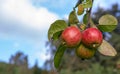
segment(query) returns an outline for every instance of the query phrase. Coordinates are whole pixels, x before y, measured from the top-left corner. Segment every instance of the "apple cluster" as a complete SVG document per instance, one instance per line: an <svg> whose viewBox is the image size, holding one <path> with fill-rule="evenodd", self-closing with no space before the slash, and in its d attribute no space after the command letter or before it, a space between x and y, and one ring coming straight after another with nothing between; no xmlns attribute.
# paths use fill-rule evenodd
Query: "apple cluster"
<svg viewBox="0 0 120 74"><path fill-rule="evenodd" d="M97 48L100 46L103 40L103 37L101 31L96 28L91 28L93 27L89 28L88 28L82 31L78 28L80 27L74 26L70 26L68 27L62 32L61 37L64 42L65 42L66 46L72 48L76 48L76 55L81 58L88 59L94 56L95 53Z"/></svg>

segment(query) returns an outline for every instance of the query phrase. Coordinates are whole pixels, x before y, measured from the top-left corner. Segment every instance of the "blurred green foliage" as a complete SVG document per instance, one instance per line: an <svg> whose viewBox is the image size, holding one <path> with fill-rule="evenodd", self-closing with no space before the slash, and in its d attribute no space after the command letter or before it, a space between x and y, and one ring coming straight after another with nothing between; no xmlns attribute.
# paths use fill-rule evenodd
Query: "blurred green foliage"
<svg viewBox="0 0 120 74"><path fill-rule="evenodd" d="M79 70L74 72L68 69L61 70L60 74L120 74L120 70L116 69L115 69L112 67L105 68L98 63L94 63L96 64L92 64L91 68L83 70Z"/></svg>
<svg viewBox="0 0 120 74"><path fill-rule="evenodd" d="M37 62L32 68L28 68L28 63L27 56L22 53L23 52L17 52L14 56L12 55L9 61L9 63L0 62L0 74L41 74L41 69L37 66Z"/></svg>

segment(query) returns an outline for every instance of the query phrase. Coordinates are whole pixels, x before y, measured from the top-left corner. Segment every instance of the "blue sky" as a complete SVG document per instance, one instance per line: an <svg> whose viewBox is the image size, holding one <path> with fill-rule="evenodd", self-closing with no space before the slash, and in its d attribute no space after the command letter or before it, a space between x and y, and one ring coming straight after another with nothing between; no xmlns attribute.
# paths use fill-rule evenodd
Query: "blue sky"
<svg viewBox="0 0 120 74"><path fill-rule="evenodd" d="M43 67L42 66L45 60L50 58L50 54L46 55L46 50L45 43L47 40L47 32L49 27L52 22L58 19L67 19L69 12L70 12L77 1L78 0L0 0L0 52L0 61L3 61L8 62L11 55L14 55L17 51L21 51L28 56L30 66L33 66L35 62L35 60L38 60L39 66ZM94 4L94 8L93 11L95 11L98 6L101 7L108 8L112 5L110 4L118 3L120 4L120 2L117 1L119 0L95 0Z"/></svg>

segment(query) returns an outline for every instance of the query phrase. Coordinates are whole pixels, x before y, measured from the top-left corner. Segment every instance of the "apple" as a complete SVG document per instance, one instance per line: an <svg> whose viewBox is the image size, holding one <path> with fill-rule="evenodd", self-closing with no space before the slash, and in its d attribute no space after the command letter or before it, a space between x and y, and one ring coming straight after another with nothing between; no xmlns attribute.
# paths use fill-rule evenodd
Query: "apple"
<svg viewBox="0 0 120 74"><path fill-rule="evenodd" d="M92 49L87 47L82 44L80 44L80 45L76 50L76 55L81 58L84 59L89 59L93 57L96 51L96 50L92 48Z"/></svg>
<svg viewBox="0 0 120 74"><path fill-rule="evenodd" d="M80 30L77 26L70 26L68 27L63 31L61 36L63 40L66 44L68 47L74 47L78 45L80 44L78 43L80 43L82 38L82 34Z"/></svg>
<svg viewBox="0 0 120 74"><path fill-rule="evenodd" d="M103 38L102 33L100 32L101 31L96 28L88 28L82 32L82 43L87 46L91 48L96 48L100 46L102 42Z"/></svg>

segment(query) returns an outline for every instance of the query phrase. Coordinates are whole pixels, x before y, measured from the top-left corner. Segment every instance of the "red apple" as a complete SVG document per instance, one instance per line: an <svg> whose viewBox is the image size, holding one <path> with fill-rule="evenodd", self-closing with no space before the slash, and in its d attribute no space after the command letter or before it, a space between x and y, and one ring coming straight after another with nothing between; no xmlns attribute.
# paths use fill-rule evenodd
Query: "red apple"
<svg viewBox="0 0 120 74"><path fill-rule="evenodd" d="M102 33L100 32L101 31L95 28L88 28L82 32L82 43L87 46L92 48L96 48L100 46L102 42L103 38Z"/></svg>
<svg viewBox="0 0 120 74"><path fill-rule="evenodd" d="M82 34L77 26L69 26L71 27L67 27L62 33L62 37L61 35L62 38L65 42L68 47L74 47L78 45L79 45L80 41L81 43Z"/></svg>

